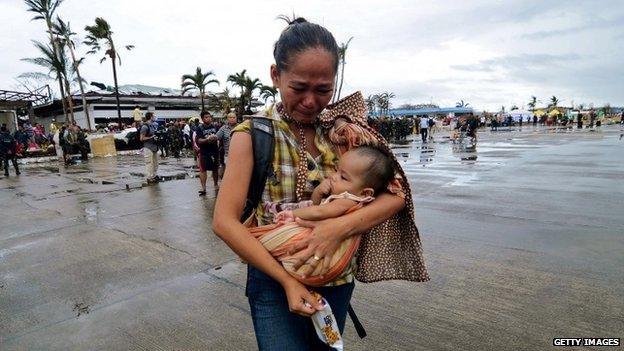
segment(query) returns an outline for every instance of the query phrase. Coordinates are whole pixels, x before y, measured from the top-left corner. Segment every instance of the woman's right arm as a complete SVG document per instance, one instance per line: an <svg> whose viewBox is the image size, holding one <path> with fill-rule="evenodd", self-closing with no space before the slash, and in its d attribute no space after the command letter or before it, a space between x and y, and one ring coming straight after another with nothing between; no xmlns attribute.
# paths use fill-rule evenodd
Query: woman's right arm
<svg viewBox="0 0 624 351"><path fill-rule="evenodd" d="M317 302L304 285L294 279L262 245L259 241L250 235L247 228L239 221L245 203L253 168L253 154L251 137L248 133L238 132L233 134L229 151L229 159L237 162L229 162L225 172L216 203L213 219L213 230L233 251L250 264L270 276L282 285L287 295L290 311L308 316L315 312L315 309L308 308L303 304L304 300L319 310L323 307Z"/></svg>

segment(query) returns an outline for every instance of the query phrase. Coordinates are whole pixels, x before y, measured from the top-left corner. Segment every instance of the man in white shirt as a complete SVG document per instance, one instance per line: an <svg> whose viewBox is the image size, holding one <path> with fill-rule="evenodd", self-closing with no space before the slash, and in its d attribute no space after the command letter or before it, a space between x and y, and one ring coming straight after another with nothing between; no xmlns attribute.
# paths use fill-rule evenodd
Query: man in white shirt
<svg viewBox="0 0 624 351"><path fill-rule="evenodd" d="M428 131L429 123L429 118L425 117L422 117L420 120L420 131L423 144L427 142Z"/></svg>

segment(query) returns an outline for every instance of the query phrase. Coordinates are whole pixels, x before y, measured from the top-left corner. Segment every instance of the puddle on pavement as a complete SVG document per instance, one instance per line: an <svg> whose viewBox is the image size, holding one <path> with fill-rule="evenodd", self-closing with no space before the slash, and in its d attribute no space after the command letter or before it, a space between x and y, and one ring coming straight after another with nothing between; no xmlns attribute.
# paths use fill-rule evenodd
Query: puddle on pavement
<svg viewBox="0 0 624 351"><path fill-rule="evenodd" d="M97 221L98 215L99 204L95 202L89 202L85 207L85 217L87 221L93 222Z"/></svg>

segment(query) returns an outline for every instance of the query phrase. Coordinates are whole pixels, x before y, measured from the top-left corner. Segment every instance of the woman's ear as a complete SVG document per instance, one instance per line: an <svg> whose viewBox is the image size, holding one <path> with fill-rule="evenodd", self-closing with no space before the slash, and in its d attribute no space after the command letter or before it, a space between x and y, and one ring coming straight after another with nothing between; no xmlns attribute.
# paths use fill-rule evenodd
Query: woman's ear
<svg viewBox="0 0 624 351"><path fill-rule="evenodd" d="M274 87L278 87L279 85L279 72L277 67L276 64L272 64L270 68L270 76Z"/></svg>
<svg viewBox="0 0 624 351"><path fill-rule="evenodd" d="M366 188L362 190L362 195L366 197L371 196L371 197L374 196L374 189L370 188Z"/></svg>

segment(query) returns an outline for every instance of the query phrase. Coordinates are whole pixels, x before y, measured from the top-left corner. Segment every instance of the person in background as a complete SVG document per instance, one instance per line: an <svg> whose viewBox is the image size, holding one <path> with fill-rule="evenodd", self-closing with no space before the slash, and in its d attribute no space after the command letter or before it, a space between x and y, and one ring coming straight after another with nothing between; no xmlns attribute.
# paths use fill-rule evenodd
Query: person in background
<svg viewBox="0 0 624 351"><path fill-rule="evenodd" d="M72 159L69 156L73 155L78 149L79 151L78 136L76 130L76 125L71 125L66 128L63 136L65 144L63 149L64 153L66 164L72 163Z"/></svg>
<svg viewBox="0 0 624 351"><path fill-rule="evenodd" d="M190 149L192 148L191 135L191 123L184 123L183 121L184 125L183 129L184 140L184 144L185 148Z"/></svg>
<svg viewBox="0 0 624 351"><path fill-rule="evenodd" d="M0 128L0 156L2 159L4 171L4 175L8 177L9 175L9 161L10 159L15 169L16 175L20 175L20 173L16 157L16 148L17 144L15 139L8 130L4 123Z"/></svg>
<svg viewBox="0 0 624 351"><path fill-rule="evenodd" d="M201 114L202 123L195 132L195 142L199 148L199 160L198 164L199 168L199 174L201 190L198 192L200 196L205 196L206 194L207 171L211 170L215 190L218 190L218 167L219 163L218 156L218 143L217 130L212 121L212 116L208 111L203 111Z"/></svg>
<svg viewBox="0 0 624 351"><path fill-rule="evenodd" d="M81 155L81 160L84 161L88 161L88 155L90 148L89 143L87 139L87 135L84 130L80 127L76 125L75 128L77 136L77 143L79 151Z"/></svg>
<svg viewBox="0 0 624 351"><path fill-rule="evenodd" d="M14 134L14 138L15 138L17 143L21 144L21 148L24 150L27 149L28 145L28 136L24 129L23 125L19 125L17 130L16 130Z"/></svg>
<svg viewBox="0 0 624 351"><path fill-rule="evenodd" d="M145 115L145 123L141 126L140 133L140 141L143 142L143 152L146 165L146 175L148 184L158 183L157 169L158 171L158 147L155 140L155 136L156 126L154 125L152 112L147 112Z"/></svg>
<svg viewBox="0 0 624 351"><path fill-rule="evenodd" d="M429 125L429 119L425 117L421 117L420 122L420 132L423 144L427 142L428 131Z"/></svg>
<svg viewBox="0 0 624 351"><path fill-rule="evenodd" d="M217 135L219 142L223 147L224 152L224 156L222 162L223 168L225 169L229 152L230 137L231 131L237 124L237 119L234 113L230 112L227 116L227 123L225 124L218 130ZM219 176L222 177L223 173Z"/></svg>
<svg viewBox="0 0 624 351"><path fill-rule="evenodd" d="M138 130L141 126L143 119L143 114L141 111L139 106L137 105L133 111L133 117L134 125L137 129Z"/></svg>
<svg viewBox="0 0 624 351"><path fill-rule="evenodd" d="M428 128L429 140L432 141L434 140L434 135L436 127L436 123L434 118L433 117L429 117L428 124Z"/></svg>
<svg viewBox="0 0 624 351"><path fill-rule="evenodd" d="M170 148L170 153L176 158L180 158L180 152L184 146L184 138L183 140L184 135L181 129L180 130L180 125L179 121L175 121L168 131L169 132Z"/></svg>

